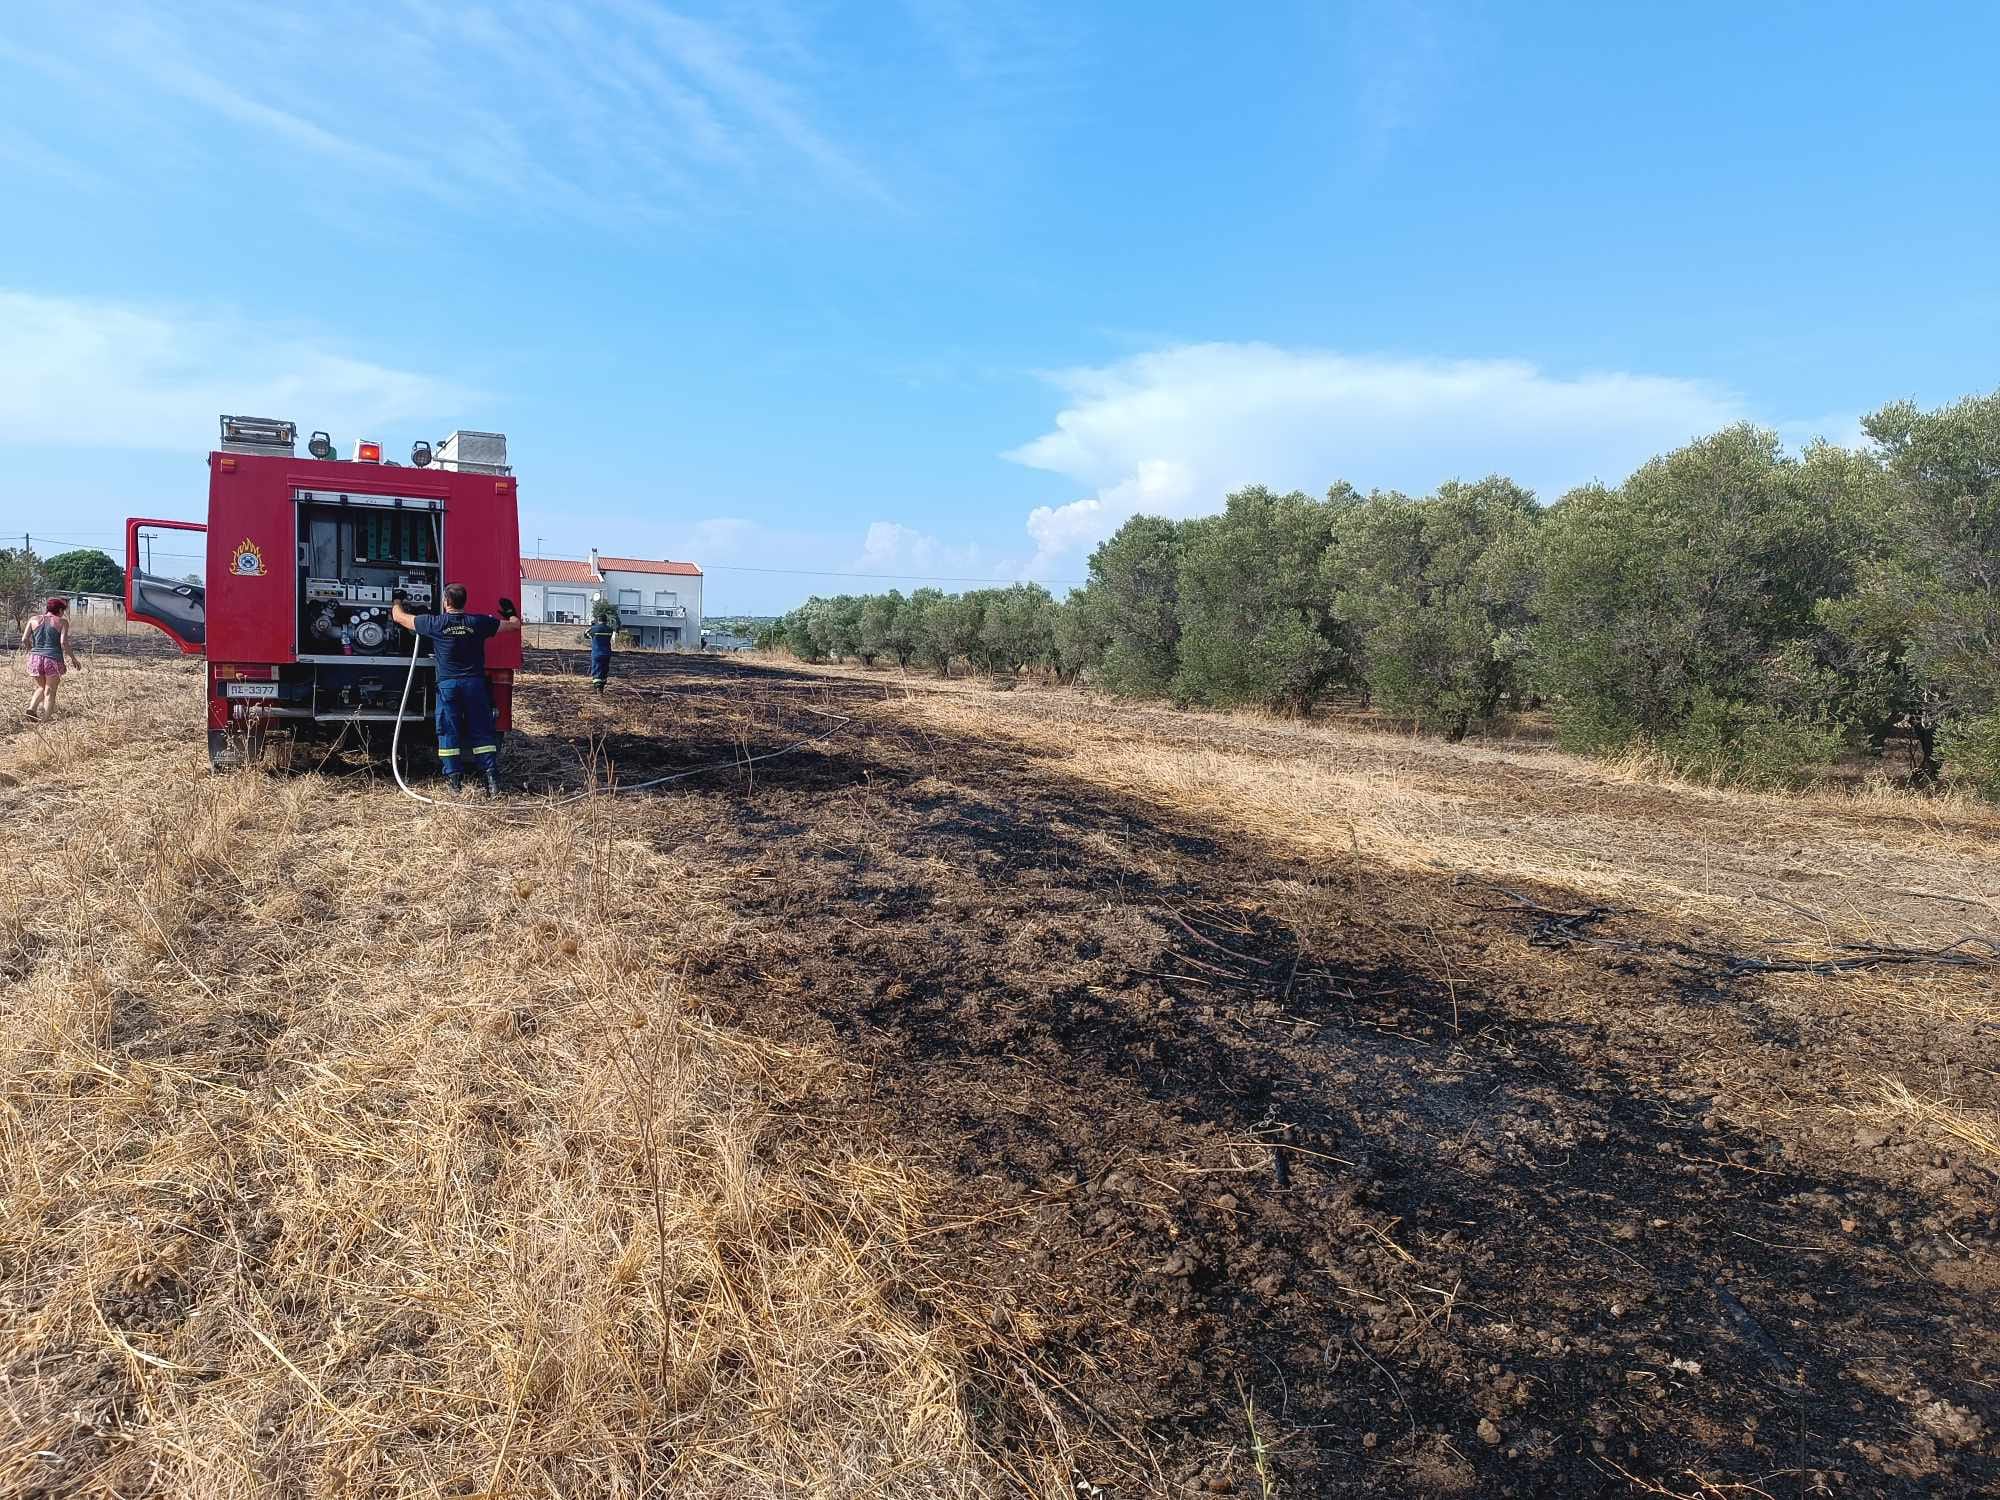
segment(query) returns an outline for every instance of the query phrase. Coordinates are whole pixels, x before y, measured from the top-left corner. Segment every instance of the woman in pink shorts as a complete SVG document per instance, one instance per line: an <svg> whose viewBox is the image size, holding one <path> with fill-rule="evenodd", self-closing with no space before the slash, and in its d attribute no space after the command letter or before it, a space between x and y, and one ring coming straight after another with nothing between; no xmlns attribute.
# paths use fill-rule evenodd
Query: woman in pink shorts
<svg viewBox="0 0 2000 1500"><path fill-rule="evenodd" d="M24 628L20 644L28 653L28 670L36 685L35 695L27 711L28 719L45 721L53 718L60 680L65 673L65 656L72 667L81 665L69 643L69 623L66 618L67 600L53 596L47 600L44 612L28 622Z"/></svg>

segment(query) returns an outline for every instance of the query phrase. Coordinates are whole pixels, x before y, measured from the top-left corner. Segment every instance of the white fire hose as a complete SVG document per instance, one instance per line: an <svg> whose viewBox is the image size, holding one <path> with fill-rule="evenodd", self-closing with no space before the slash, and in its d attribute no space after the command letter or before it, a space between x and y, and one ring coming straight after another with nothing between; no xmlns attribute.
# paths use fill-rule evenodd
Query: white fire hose
<svg viewBox="0 0 2000 1500"><path fill-rule="evenodd" d="M829 738L851 720L851 716L806 707L806 711L833 720L825 730L777 749L743 757L719 761L634 783L593 787L555 800L550 806L565 806L597 795L638 792L714 772L749 766L786 755ZM475 803L442 801L416 792L407 784L400 762L400 740L419 660L420 637L412 630L412 650L392 736L390 765L397 787L404 796L424 805L463 811L486 810ZM442 563L441 538L435 550ZM434 537L439 529L433 514Z"/></svg>

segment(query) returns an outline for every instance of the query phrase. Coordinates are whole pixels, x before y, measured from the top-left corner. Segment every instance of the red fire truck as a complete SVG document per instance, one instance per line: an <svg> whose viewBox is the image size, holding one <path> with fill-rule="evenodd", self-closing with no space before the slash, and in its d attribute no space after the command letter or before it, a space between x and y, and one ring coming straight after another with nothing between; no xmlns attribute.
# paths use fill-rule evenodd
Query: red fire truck
<svg viewBox="0 0 2000 1500"><path fill-rule="evenodd" d="M209 491L206 523L139 518L127 522L127 614L162 629L186 654L207 656L210 761L219 767L256 752L268 736L360 730L370 738L393 726L412 670L404 736L428 738L434 703L429 644L394 625L390 607L399 596L417 614L437 610L445 583L466 584L469 610L490 613L519 590L517 490L501 434L458 431L436 445L417 443L408 466L384 460L380 443L363 441L343 460L325 432L313 432L304 458L295 453L297 428L289 421L223 416L219 448L208 455ZM206 582L150 574L143 565L141 534L163 530L206 533ZM488 644L487 660L498 729L510 728L513 673L521 663L520 636L503 634Z"/></svg>

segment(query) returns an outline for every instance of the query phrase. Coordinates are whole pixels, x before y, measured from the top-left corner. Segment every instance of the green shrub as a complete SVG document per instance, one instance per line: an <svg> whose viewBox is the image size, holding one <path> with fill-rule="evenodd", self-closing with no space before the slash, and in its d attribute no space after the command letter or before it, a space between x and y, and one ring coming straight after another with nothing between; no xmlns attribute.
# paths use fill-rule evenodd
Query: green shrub
<svg viewBox="0 0 2000 1500"><path fill-rule="evenodd" d="M1658 740L1659 749L1684 773L1708 782L1760 788L1795 788L1810 785L1821 778L1845 747L1845 739L1835 727L1784 716L1767 704L1730 700L1705 690L1697 693L1683 725Z"/></svg>
<svg viewBox="0 0 2000 1500"><path fill-rule="evenodd" d="M1979 796L2000 802L2000 708L1977 716L1957 716L1946 722L1939 731L1938 742L1940 757L1954 780L1970 786Z"/></svg>

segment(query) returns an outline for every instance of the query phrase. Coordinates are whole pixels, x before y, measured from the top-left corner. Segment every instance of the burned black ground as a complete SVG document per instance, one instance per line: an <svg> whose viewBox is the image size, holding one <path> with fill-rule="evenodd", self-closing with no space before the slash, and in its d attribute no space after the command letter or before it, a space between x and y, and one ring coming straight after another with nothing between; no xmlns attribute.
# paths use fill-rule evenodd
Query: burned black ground
<svg viewBox="0 0 2000 1500"><path fill-rule="evenodd" d="M817 1037L852 1059L843 1094L816 1107L933 1165L952 1185L936 1228L993 1311L982 1415L997 1451L1046 1442L1053 1419L1082 1443L1078 1474L1111 1493L1614 1494L1652 1483L1678 1494L1976 1494L1999 1484L2000 1229L1992 1158L1889 1131L1780 1129L1769 1109L1857 1046L1854 1035L1777 1013L1762 975L1721 972L1692 987L1673 948L1687 936L1641 911L1602 912L1588 928L1621 946L1554 941L1544 918L1473 883L1344 861L1331 868L1063 780L1022 752L934 733L885 685L711 659L624 658L609 698L589 699L572 656L532 655L515 771L530 781L609 763L623 782L737 760L820 731L808 707L850 716L838 734L784 758L681 782L638 821L677 854L732 870L740 923L689 963L689 985L714 1015L749 1028ZM1543 912L1591 908L1576 892L1527 891ZM1062 1393L1053 1417L1024 1397L1024 1374Z"/></svg>

